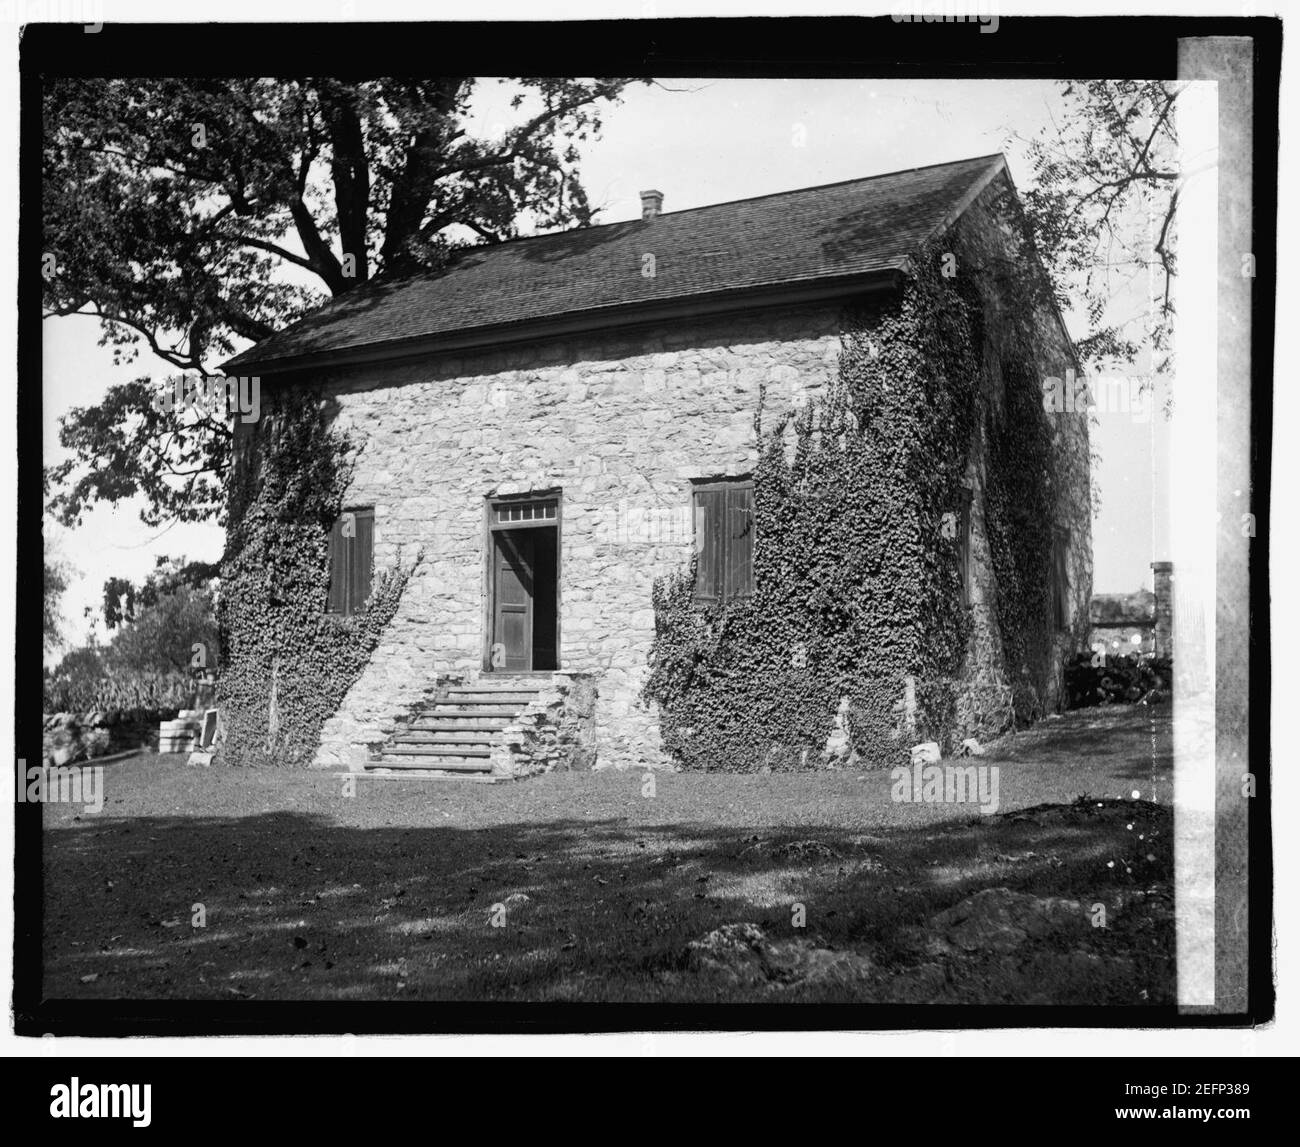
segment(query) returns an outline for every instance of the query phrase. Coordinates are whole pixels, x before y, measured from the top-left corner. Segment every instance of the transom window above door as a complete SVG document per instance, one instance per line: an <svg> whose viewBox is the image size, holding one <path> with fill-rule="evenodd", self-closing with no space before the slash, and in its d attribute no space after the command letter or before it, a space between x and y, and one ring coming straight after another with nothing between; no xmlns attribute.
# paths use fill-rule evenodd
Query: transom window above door
<svg viewBox="0 0 1300 1147"><path fill-rule="evenodd" d="M499 523L550 520L555 520L557 516L557 500L552 500L525 502L506 504L498 504L494 507L495 521Z"/></svg>

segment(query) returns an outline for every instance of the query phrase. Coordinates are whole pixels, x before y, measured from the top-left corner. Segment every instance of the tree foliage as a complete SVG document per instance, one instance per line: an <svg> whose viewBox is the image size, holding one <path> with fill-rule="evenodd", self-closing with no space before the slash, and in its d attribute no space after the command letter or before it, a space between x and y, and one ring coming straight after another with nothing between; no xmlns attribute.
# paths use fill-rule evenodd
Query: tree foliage
<svg viewBox="0 0 1300 1147"><path fill-rule="evenodd" d="M46 554L44 561L43 588L43 650L47 653L58 647L62 639L60 602L69 585L69 574L66 565Z"/></svg>
<svg viewBox="0 0 1300 1147"><path fill-rule="evenodd" d="M116 631L109 647L107 658L110 668L139 673L188 673L191 668L216 667L219 651L212 581L218 568L212 564L160 557L153 573L139 586L121 578L111 578L104 584L104 616L107 629ZM202 645L201 665L194 666L194 645Z"/></svg>
<svg viewBox="0 0 1300 1147"><path fill-rule="evenodd" d="M1041 253L1053 275L1062 309L1082 301L1091 329L1076 345L1084 362L1133 362L1146 346L1151 352L1154 372L1167 370L1174 307L1170 288L1177 269L1175 251L1177 211L1182 174L1178 169L1175 105L1181 87L1169 81L1093 80L1063 83L1065 113L1061 123L1028 144L1035 184L1024 191L1025 210ZM1116 313L1116 298L1140 285L1149 304L1135 314Z"/></svg>
<svg viewBox="0 0 1300 1147"><path fill-rule="evenodd" d="M46 711L106 709L167 710L186 704L200 670L217 666L219 658L214 579L217 566L159 556L155 569L140 585L121 578L110 578L104 585L103 617L113 637L103 646L93 634L85 644L68 651L45 677ZM202 645L203 656L195 662L194 644Z"/></svg>
<svg viewBox="0 0 1300 1147"><path fill-rule="evenodd" d="M47 676L68 684L75 689L83 691L102 681L105 675L105 649L97 644L93 638L87 644L70 650L62 656L58 664Z"/></svg>
<svg viewBox="0 0 1300 1147"><path fill-rule="evenodd" d="M393 276L443 268L467 245L510 239L524 220L538 230L587 225L593 213L578 174L579 144L600 129L602 109L618 98L628 80L525 77L514 82L514 124L486 139L474 132L470 105L480 85L474 78L429 79L61 78L48 80L43 109L44 309L46 316L96 316L118 361L132 361L143 346L176 370L205 375L237 350L240 340L260 340L330 296L338 296L377 275ZM230 462L230 428L191 410L178 420L154 409L155 388L142 377L111 389L100 405L72 410L62 422L61 441L74 455L49 472L57 491L50 508L66 524L76 524L90 504L143 495L146 524L221 516L220 480Z"/></svg>
<svg viewBox="0 0 1300 1147"><path fill-rule="evenodd" d="M182 590L210 592L212 582L219 574L219 564L160 556L155 559L155 570L139 585L121 577L113 577L104 582L103 613L106 627L111 631L124 624L138 620L144 611L156 607L162 596Z"/></svg>

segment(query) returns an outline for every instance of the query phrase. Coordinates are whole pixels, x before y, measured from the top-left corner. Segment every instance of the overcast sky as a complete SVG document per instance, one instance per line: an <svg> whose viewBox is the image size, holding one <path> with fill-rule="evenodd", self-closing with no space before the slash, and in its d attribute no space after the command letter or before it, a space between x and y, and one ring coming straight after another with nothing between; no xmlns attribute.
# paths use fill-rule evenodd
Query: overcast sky
<svg viewBox="0 0 1300 1147"><path fill-rule="evenodd" d="M1035 81L675 80L630 89L621 105L606 112L602 138L585 145L582 176L600 223L639 218L639 190L654 187L664 192L666 212L997 152L1005 153L1018 188L1031 184L1023 146L1014 136L1032 137L1060 112L1056 83ZM1158 408L1147 415L1103 412L1093 432L1102 460L1097 474L1102 510L1094 523L1095 591L1128 591L1150 583L1149 562L1167 556L1167 423ZM46 524L47 543L78 572L63 605L69 635L78 641L86 634L85 609L98 610L104 580L113 575L142 579L162 554L215 561L221 554L222 534L214 527L179 525L159 530L144 527L135 508L96 509L77 532ZM171 372L144 352L134 365L114 367L109 349L98 347L99 325L90 318L58 318L44 322L44 451L47 464L63 456L57 444L57 418L73 406L95 403L110 384L149 373L161 379ZM492 135L512 114L492 84L478 103L478 129ZM1084 333L1076 315L1065 316L1073 335Z"/></svg>

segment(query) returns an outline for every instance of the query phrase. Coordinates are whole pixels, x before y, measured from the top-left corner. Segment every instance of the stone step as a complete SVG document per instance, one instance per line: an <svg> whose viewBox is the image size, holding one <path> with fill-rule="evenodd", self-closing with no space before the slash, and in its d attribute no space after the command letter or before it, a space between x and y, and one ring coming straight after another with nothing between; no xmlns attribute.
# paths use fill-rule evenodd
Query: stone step
<svg viewBox="0 0 1300 1147"><path fill-rule="evenodd" d="M412 730L429 731L452 731L471 730L497 732L510 724L516 714L504 713L494 713L489 716L462 714L452 711L435 714L426 714L413 719L405 728Z"/></svg>
<svg viewBox="0 0 1300 1147"><path fill-rule="evenodd" d="M383 728L388 740L366 766L366 771L375 775L427 776L488 781L502 779L491 774L491 756L493 743L510 723L539 696L548 683L536 678L501 677L472 684L452 686L439 699L428 698L420 712L404 720L396 718Z"/></svg>
<svg viewBox="0 0 1300 1147"><path fill-rule="evenodd" d="M418 715L421 718L431 717L436 718L452 718L460 720L471 718L497 719L512 716L522 711L524 706L514 702L482 707L469 706L461 707L442 704L427 709Z"/></svg>
<svg viewBox="0 0 1300 1147"><path fill-rule="evenodd" d="M396 731L390 740L391 744L425 743L429 744L446 743L473 744L487 745L492 743L496 730L452 729L419 729Z"/></svg>
<svg viewBox="0 0 1300 1147"><path fill-rule="evenodd" d="M435 701L435 707L475 705L484 706L513 705L521 708L534 701L540 695L540 691L529 692L510 690L493 690L487 691L476 690L463 692L453 691L446 698Z"/></svg>
<svg viewBox="0 0 1300 1147"><path fill-rule="evenodd" d="M390 739L397 739L414 734L446 734L448 739L462 740L473 739L489 742L495 739L506 726L483 727L468 723L438 722L394 730Z"/></svg>
<svg viewBox="0 0 1300 1147"><path fill-rule="evenodd" d="M478 776L498 776L489 769L465 769L455 762L450 763L422 761L405 761L399 758L370 762L365 768L368 774L381 769L390 769L400 776L463 776L468 779Z"/></svg>
<svg viewBox="0 0 1300 1147"><path fill-rule="evenodd" d="M448 757L385 751L367 762L366 768L379 767L433 769L457 772L492 772L489 759L473 757Z"/></svg>
<svg viewBox="0 0 1300 1147"><path fill-rule="evenodd" d="M474 732L492 734L500 731L508 722L508 718L501 716L489 723L486 719L477 719L462 720L424 715L411 719L408 723L383 726L382 731L390 736L412 731L429 732Z"/></svg>
<svg viewBox="0 0 1300 1147"><path fill-rule="evenodd" d="M396 753L406 757L442 757L462 759L481 759L485 761L491 756L491 749L487 745L467 746L403 744L386 745L381 751L382 754Z"/></svg>
<svg viewBox="0 0 1300 1147"><path fill-rule="evenodd" d="M442 778L470 781L491 782L507 779L491 772L479 763L439 762L435 765L427 761L411 761L384 758L370 761L365 766L366 775L379 777L388 776L414 778Z"/></svg>

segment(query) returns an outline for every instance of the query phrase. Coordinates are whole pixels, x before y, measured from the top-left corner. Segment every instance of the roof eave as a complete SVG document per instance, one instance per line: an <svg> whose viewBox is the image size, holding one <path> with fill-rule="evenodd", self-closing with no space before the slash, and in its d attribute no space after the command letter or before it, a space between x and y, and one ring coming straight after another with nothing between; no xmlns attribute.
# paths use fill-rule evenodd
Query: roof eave
<svg viewBox="0 0 1300 1147"><path fill-rule="evenodd" d="M906 259L899 264L850 274L736 288L652 302L632 302L504 324L496 324L348 348L328 349L269 359L257 359L254 346L221 366L222 373L281 375L319 367L353 366L421 358L436 354L468 351L510 343L543 340L622 328L634 328L674 318L723 314L756 306L767 308L826 300L897 286L909 273Z"/></svg>
<svg viewBox="0 0 1300 1147"><path fill-rule="evenodd" d="M931 242L943 234L961 217L992 182L1001 174L1005 172L1009 175L1009 170L1003 155L999 153L989 157L990 161L986 170L972 183L931 231L925 242Z"/></svg>

